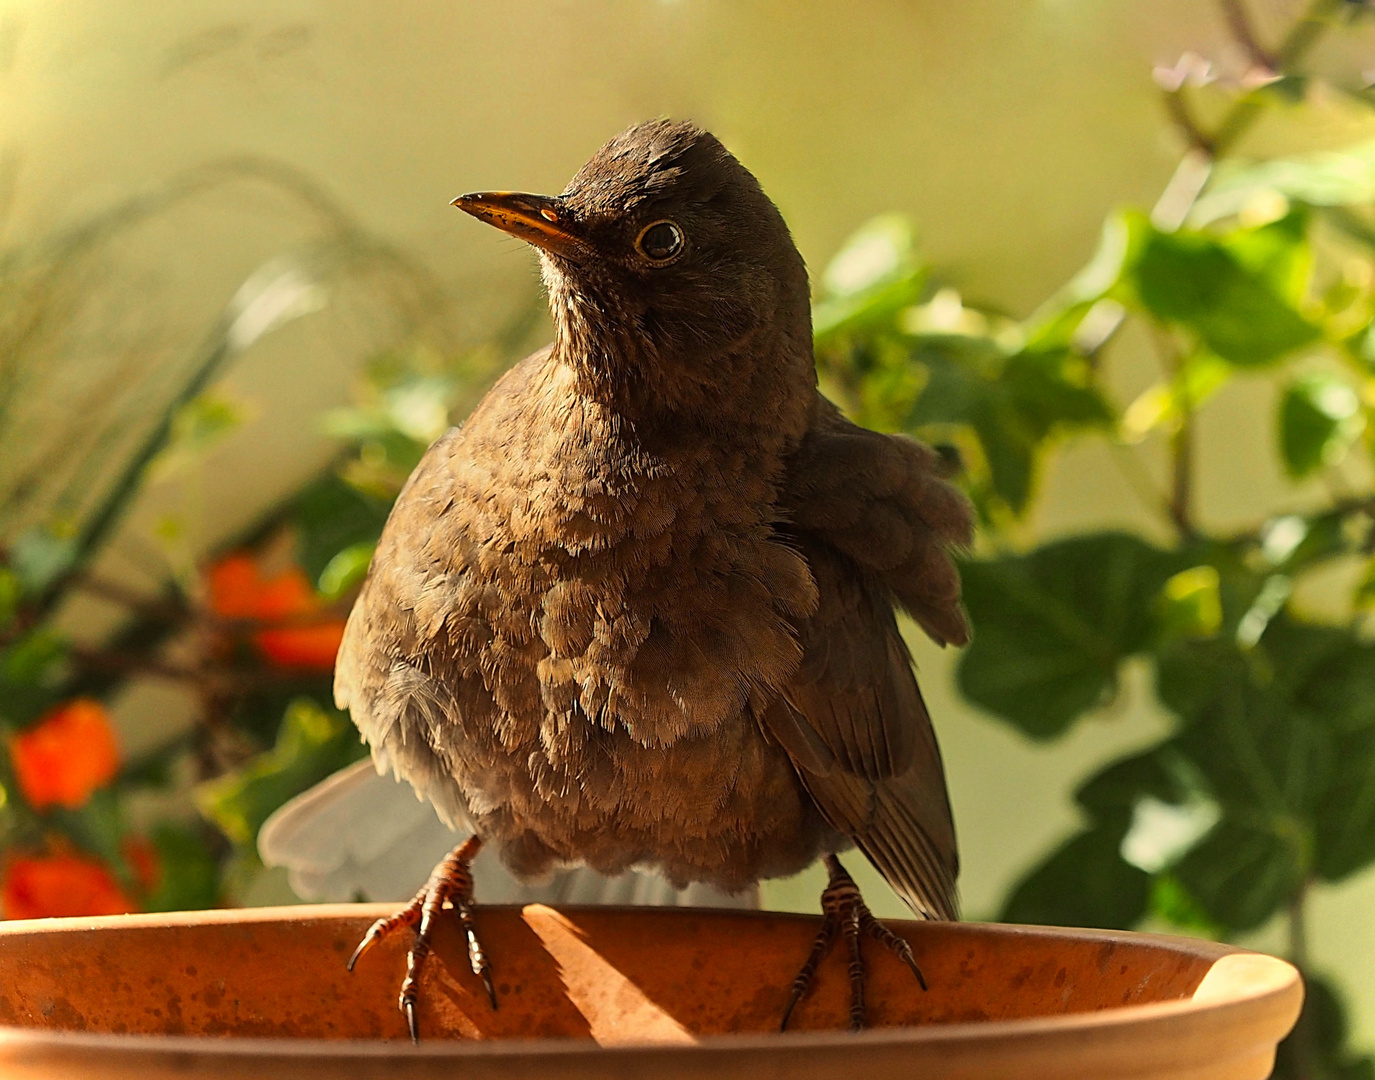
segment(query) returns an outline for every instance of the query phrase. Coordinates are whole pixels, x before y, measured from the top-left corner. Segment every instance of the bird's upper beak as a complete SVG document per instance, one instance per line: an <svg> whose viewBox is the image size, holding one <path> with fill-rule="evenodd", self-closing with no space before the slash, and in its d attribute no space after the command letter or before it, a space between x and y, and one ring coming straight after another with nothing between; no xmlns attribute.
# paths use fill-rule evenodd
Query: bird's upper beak
<svg viewBox="0 0 1375 1080"><path fill-rule="evenodd" d="M452 205L510 234L555 254L570 255L583 244L571 227L570 214L560 198L515 192L496 191L465 194L452 201Z"/></svg>

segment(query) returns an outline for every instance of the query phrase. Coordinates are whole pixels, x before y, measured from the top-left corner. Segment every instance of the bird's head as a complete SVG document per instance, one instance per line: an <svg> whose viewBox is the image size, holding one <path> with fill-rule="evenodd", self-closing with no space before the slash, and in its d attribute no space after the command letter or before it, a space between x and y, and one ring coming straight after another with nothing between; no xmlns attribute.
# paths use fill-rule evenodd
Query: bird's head
<svg viewBox="0 0 1375 1080"><path fill-rule="evenodd" d="M754 178L714 136L691 123L660 120L634 126L611 139L578 172L561 195L547 196L508 192L484 192L461 196L453 205L539 248L561 349L567 355L598 368L600 377L703 399L753 381L760 372L745 370L762 362L811 366L810 319L806 271L782 217Z"/></svg>

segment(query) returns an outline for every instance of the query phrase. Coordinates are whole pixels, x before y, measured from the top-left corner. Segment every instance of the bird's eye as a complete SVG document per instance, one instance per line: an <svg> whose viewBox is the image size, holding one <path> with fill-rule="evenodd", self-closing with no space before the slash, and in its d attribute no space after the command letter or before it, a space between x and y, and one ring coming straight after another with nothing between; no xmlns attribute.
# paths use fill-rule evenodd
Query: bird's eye
<svg viewBox="0 0 1375 1080"><path fill-rule="evenodd" d="M636 241L636 247L651 262L663 264L671 261L680 254L684 246L684 234L678 225L669 220L660 220L645 227L640 233Z"/></svg>

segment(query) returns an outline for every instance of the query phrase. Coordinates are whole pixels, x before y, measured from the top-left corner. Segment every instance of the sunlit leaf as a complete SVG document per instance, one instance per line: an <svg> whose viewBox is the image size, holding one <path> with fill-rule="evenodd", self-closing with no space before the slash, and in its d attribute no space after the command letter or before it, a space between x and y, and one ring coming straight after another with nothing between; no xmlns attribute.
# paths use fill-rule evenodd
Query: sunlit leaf
<svg viewBox="0 0 1375 1080"><path fill-rule="evenodd" d="M1252 230L1239 230L1225 237L1190 231L1163 232L1156 229L1140 215L1128 220L1142 235L1140 250L1125 279L1130 285L1129 295L1157 319L1191 329L1210 350L1239 367L1261 367L1320 337L1320 329L1305 319L1295 307L1296 276L1305 271L1308 257L1304 232L1290 217Z"/></svg>
<svg viewBox="0 0 1375 1080"><path fill-rule="evenodd" d="M175 475L196 463L249 419L250 411L242 404L220 394L203 393L180 408L174 417L167 443L149 464L150 475L159 478Z"/></svg>
<svg viewBox="0 0 1375 1080"><path fill-rule="evenodd" d="M1299 479L1321 468L1338 464L1364 430L1365 418L1355 391L1343 379L1321 374L1309 374L1293 381L1286 388L1279 404L1278 419L1281 456L1289 476Z"/></svg>
<svg viewBox="0 0 1375 1080"><path fill-rule="evenodd" d="M853 234L821 275L822 295L813 310L813 330L819 346L839 335L891 321L897 312L918 299L926 278L926 269L917 251L915 228L909 220L899 215L884 215L870 221Z"/></svg>
<svg viewBox="0 0 1375 1080"><path fill-rule="evenodd" d="M1157 604L1157 613L1162 637L1210 637L1217 633L1222 623L1222 609L1219 573L1212 565L1200 565L1175 574L1164 585Z"/></svg>
<svg viewBox="0 0 1375 1080"><path fill-rule="evenodd" d="M1098 246L1089 263L1036 312L1027 322L1026 339L1028 348L1049 349L1068 346L1092 309L1119 284L1124 268L1135 263L1144 234L1126 214L1114 213L1105 220Z"/></svg>
<svg viewBox="0 0 1375 1080"><path fill-rule="evenodd" d="M1222 162L1215 170L1207 191L1198 201L1190 217L1191 224L1198 226L1241 213L1253 201L1270 193L1313 206L1354 206L1375 202L1375 143L1367 142L1333 152L1323 152L1256 163Z"/></svg>
<svg viewBox="0 0 1375 1080"><path fill-rule="evenodd" d="M366 575L376 544L369 541L363 541L345 548L334 556L321 572L318 583L319 592L327 599L334 600L341 598L351 589L362 581Z"/></svg>

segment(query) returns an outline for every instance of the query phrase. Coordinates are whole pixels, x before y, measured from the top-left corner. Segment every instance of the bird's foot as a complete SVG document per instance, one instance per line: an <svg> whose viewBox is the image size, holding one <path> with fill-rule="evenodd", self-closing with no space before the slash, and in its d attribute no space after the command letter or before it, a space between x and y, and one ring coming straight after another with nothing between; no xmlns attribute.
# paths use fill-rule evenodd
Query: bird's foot
<svg viewBox="0 0 1375 1080"><path fill-rule="evenodd" d="M407 956L407 973L401 987L398 1006L405 1015L412 1042L418 1043L419 1037L416 1007L419 977L429 953L434 919L446 906L456 912L466 934L470 966L474 974L482 978L493 1009L497 1009L497 999L489 962L478 940L472 915L475 904L470 863L481 848L481 839L474 835L457 847L436 866L428 880L406 907L392 916L379 919L369 928L347 963L348 970L352 971L359 958L377 942L403 927L414 927L415 937Z"/></svg>
<svg viewBox="0 0 1375 1080"><path fill-rule="evenodd" d="M866 1026L865 990L866 968L861 949L862 938L866 933L880 942L912 971L924 991L928 986L907 942L889 930L871 914L853 880L834 855L829 854L823 857L829 874L829 884L820 897L824 921L815 939L811 952L794 981L791 995L780 1024L780 1031L785 1030L794 1008L810 989L819 965L830 952L838 933L843 934L848 947L851 994L850 1029L857 1032Z"/></svg>

